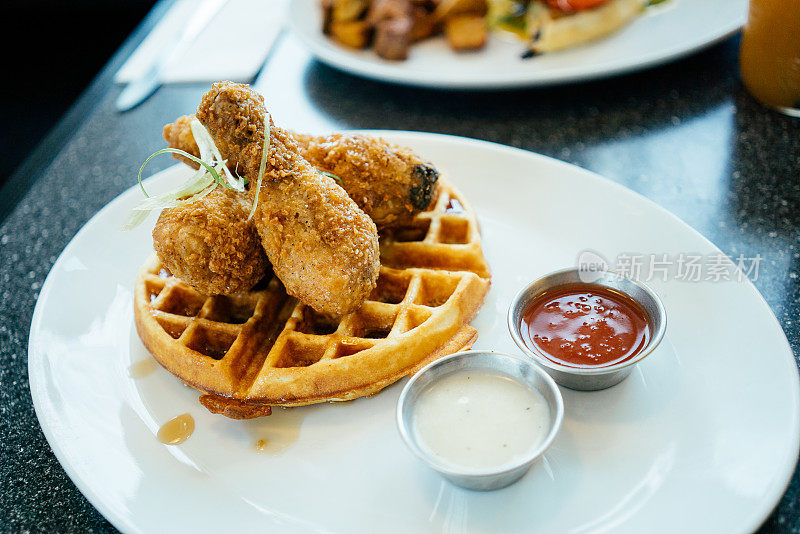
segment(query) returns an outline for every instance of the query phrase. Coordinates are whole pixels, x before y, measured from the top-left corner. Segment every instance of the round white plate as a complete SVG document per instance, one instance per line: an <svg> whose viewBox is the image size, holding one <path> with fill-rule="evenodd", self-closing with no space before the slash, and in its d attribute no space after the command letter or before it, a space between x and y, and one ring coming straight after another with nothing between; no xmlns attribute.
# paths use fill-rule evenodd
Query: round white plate
<svg viewBox="0 0 800 534"><path fill-rule="evenodd" d="M152 219L128 234L116 231L142 194L133 187L100 211L73 239L51 270L37 303L30 334L29 371L34 404L47 440L74 483L116 527L129 532L249 531L300 532L650 532L747 532L756 528L780 498L794 469L800 442L800 398L796 365L784 334L763 299L749 282L650 282L663 299L669 318L667 338L626 381L608 390L590 393L564 390L565 423L547 455L518 484L492 493L475 493L452 486L422 464L405 447L395 427L394 408L404 380L373 397L342 404L283 409L262 420L234 421L207 413L197 400L198 394L161 369L136 380L127 374L130 364L150 358L133 327L132 288L137 268L150 255ZM717 254L713 245L675 217L644 198L588 171L528 152L472 140L430 134L378 132L393 141L410 146L437 164L473 203L482 226L485 252L493 271L493 287L474 325L481 335L475 347L519 354L506 329L505 312L519 287L548 271L574 265L580 251L590 248L612 259L620 252ZM196 419L195 435L180 446L163 446L154 435L162 423L186 411ZM152 190L168 188L187 176L188 169L178 165L148 180ZM267 451L257 452L255 442L267 440Z"/></svg>
<svg viewBox="0 0 800 534"><path fill-rule="evenodd" d="M290 10L290 24L294 31L319 59L332 66L361 76L394 83L437 88L488 89L547 85L566 82L584 81L647 68L688 54L710 45L735 32L746 20L748 0L670 0L647 9L644 15L610 36L579 47L526 59L521 58L524 42L491 36L485 49L471 53L454 53L441 36L423 41L412 46L408 60L400 62L385 60L370 50L357 50L338 45L322 33L320 0L292 0Z"/></svg>

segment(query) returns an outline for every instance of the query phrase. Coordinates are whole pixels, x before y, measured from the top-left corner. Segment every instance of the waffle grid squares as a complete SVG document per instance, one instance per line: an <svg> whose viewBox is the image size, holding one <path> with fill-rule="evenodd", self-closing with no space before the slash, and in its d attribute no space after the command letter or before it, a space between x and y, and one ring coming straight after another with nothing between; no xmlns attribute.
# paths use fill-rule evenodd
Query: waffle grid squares
<svg viewBox="0 0 800 534"><path fill-rule="evenodd" d="M386 232L387 237L398 243L419 242L429 244L464 245L471 243L479 232L473 218L469 214L459 200L449 194L445 193L438 198L435 207L429 211L420 213L412 223L404 227L392 229Z"/></svg>
<svg viewBox="0 0 800 534"><path fill-rule="evenodd" d="M359 310L345 317L334 327L334 322L305 305L298 303L282 334L287 338L282 348L269 363L279 367L306 367L328 360L351 356L373 347L383 339L394 339L423 324L433 313L430 308L442 305L455 291L457 283L449 285L450 293L434 306L415 304L425 282L421 271L411 274L405 285L399 279L398 272L381 267L378 285L391 286L392 290L402 287L406 287L404 296L396 303L367 300ZM314 355L310 357L296 349L305 344ZM296 365L291 365L293 354L297 354Z"/></svg>
<svg viewBox="0 0 800 534"><path fill-rule="evenodd" d="M433 281L420 270L410 273L381 267L378 287L384 288L373 294L373 298L388 294L390 301L396 300L398 288L405 288L405 293L398 303L367 300L360 309L337 322L294 300L291 317L286 321L278 337L287 337L282 349L265 362L266 366L283 367L304 367L325 360L354 355L373 346L382 339L395 338L423 324L432 314L435 308L443 305L456 291L459 279L435 276ZM259 303L268 300L273 296L269 288L256 293L230 296L204 296L173 278L164 279L152 270L145 277L145 283L151 296L151 312L163 329L184 346L214 360L223 360L246 325L261 320L256 309ZM252 310L245 319L243 310Z"/></svg>
<svg viewBox="0 0 800 534"><path fill-rule="evenodd" d="M490 278L490 272L482 253L480 242L480 230L476 219L467 202L449 187L444 187L433 208L420 214L407 226L388 230L383 233L381 243L381 259L382 265L398 269L413 267L435 270L471 271L486 279Z"/></svg>

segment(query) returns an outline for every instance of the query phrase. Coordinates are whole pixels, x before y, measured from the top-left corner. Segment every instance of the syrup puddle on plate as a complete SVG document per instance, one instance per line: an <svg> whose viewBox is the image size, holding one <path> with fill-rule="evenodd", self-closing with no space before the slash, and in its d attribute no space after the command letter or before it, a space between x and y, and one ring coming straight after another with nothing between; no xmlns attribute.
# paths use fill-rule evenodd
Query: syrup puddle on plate
<svg viewBox="0 0 800 534"><path fill-rule="evenodd" d="M192 434L195 427L194 419L187 413L174 418L162 425L157 434L157 438L163 443L169 445L175 445L185 442Z"/></svg>
<svg viewBox="0 0 800 534"><path fill-rule="evenodd" d="M157 364L155 360L151 358L147 358L136 362L130 365L128 369L128 375L132 378L137 379L145 377L153 373L157 368Z"/></svg>
<svg viewBox="0 0 800 534"><path fill-rule="evenodd" d="M309 407L297 407L291 408L273 407L272 415L255 420L250 424L249 429L255 439L254 446L256 452L266 454L277 454L286 450L299 439L300 431L305 416L308 412Z"/></svg>

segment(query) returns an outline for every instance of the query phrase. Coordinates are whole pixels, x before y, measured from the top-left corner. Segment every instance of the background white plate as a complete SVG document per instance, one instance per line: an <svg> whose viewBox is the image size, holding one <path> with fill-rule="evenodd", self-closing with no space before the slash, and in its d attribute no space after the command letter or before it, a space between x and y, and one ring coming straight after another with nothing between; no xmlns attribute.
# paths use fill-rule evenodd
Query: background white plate
<svg viewBox="0 0 800 534"><path fill-rule="evenodd" d="M234 531L461 532L746 532L758 527L782 494L794 469L800 441L800 399L797 369L787 341L765 302L749 282L701 283L651 281L670 315L667 338L625 382L608 390L591 393L563 390L566 410L563 428L545 457L518 484L494 493L474 493L451 486L421 463L404 446L394 425L394 406L404 380L375 396L348 403L281 410L262 420L234 421L207 413L197 402L197 394L162 369L136 381L127 375L130 363L149 358L134 329L131 291L137 269L151 251L151 220L129 234L116 231L142 194L133 187L100 211L69 244L50 272L34 312L29 348L30 385L37 414L47 439L70 477L89 499L117 528L133 532ZM505 313L510 299L523 284L549 271L573 265L579 252L589 247L613 259L618 252L718 253L708 241L657 205L588 171L523 151L472 140L428 134L380 132L390 140L411 146L439 166L475 205L482 226L487 257L493 269L493 286L475 325L481 335L475 347L519 354L506 330ZM195 434L181 446L162 446L153 435L162 423L187 411L197 420ZM178 165L149 180L152 190L164 189L185 178L188 170ZM264 438L273 450L257 453L254 444Z"/></svg>
<svg viewBox="0 0 800 534"><path fill-rule="evenodd" d="M408 59L400 62L384 60L370 50L356 50L338 45L322 34L321 12L318 0L292 0L290 8L290 25L318 58L327 64L358 75L388 82L438 88L457 88L486 89L546 85L599 78L650 67L688 54L710 45L731 34L745 23L748 0L673 0L647 9L646 13L613 35L579 47L524 60L519 56L525 47L523 42L492 36L487 46L478 52L456 54L447 45L443 37L432 38L413 45Z"/></svg>

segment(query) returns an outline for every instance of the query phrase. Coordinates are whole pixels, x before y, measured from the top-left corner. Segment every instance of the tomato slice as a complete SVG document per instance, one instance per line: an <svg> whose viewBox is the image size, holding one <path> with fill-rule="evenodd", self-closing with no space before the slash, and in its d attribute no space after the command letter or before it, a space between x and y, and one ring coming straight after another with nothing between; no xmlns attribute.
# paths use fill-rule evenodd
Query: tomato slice
<svg viewBox="0 0 800 534"><path fill-rule="evenodd" d="M550 7L561 11L570 12L585 10L597 7L610 1L611 0L546 0L547 5Z"/></svg>

